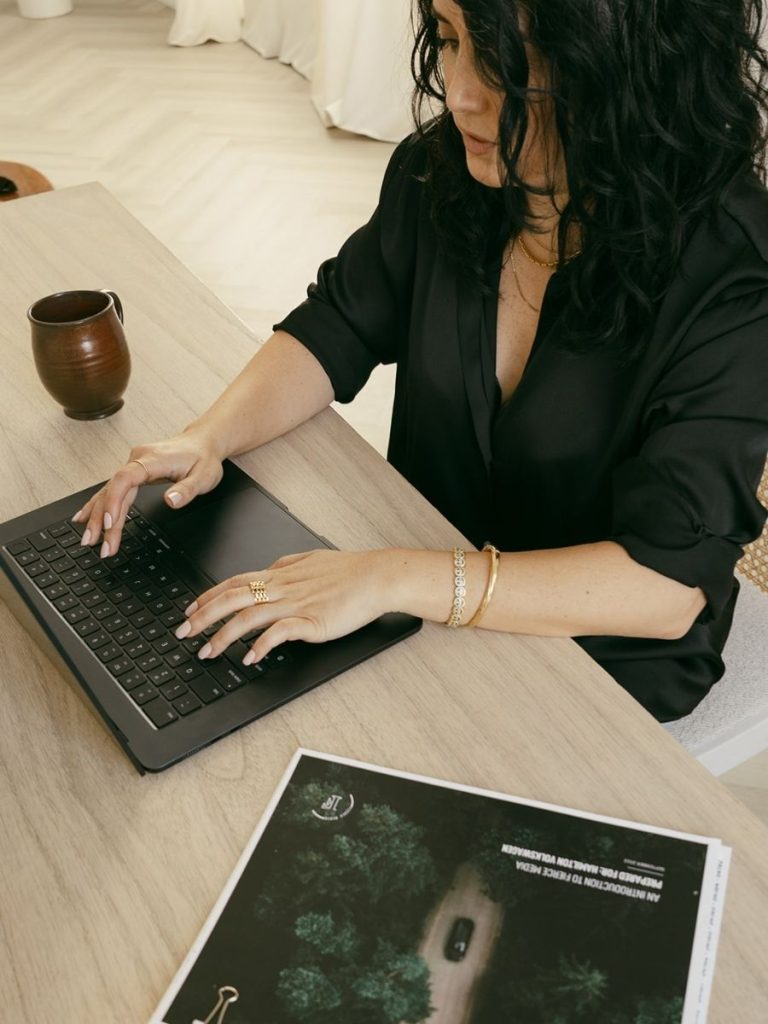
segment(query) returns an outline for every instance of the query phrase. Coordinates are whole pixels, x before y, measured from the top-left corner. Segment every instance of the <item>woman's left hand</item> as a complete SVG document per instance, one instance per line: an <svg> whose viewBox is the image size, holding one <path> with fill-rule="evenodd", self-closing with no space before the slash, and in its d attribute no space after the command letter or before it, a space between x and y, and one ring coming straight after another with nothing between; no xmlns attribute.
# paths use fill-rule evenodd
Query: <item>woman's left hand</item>
<svg viewBox="0 0 768 1024"><path fill-rule="evenodd" d="M193 637L220 620L225 620L221 627L198 653L199 658L213 658L222 654L229 645L256 630L265 630L255 641L244 661L249 664L260 660L276 646L288 640L300 640L319 643L350 633L389 610L387 596L387 550L356 552L317 550L282 557L266 570L235 575L205 592L186 609L187 620L175 631L178 638ZM254 604L254 594L248 584L262 580L268 601Z"/></svg>

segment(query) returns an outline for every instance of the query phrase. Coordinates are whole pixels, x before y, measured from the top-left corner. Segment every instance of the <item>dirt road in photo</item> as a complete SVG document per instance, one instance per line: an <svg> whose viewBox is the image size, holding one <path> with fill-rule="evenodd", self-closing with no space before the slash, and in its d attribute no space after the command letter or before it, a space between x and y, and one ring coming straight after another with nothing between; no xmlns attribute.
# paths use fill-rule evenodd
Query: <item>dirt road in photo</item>
<svg viewBox="0 0 768 1024"><path fill-rule="evenodd" d="M501 926L502 909L484 894L480 877L471 865L463 864L457 871L451 887L435 910L428 924L425 936L418 951L430 967L432 992L431 1003L435 1010L428 1020L429 1024L468 1024L477 983L490 959L492 948ZM444 951L446 940L457 917L472 918L475 927L464 959L456 962L446 959Z"/></svg>

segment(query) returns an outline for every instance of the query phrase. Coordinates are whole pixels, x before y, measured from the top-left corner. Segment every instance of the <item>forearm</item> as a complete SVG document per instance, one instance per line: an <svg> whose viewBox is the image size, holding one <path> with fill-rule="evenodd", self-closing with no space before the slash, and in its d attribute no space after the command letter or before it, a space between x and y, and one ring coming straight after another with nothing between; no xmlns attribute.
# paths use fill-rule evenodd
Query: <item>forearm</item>
<svg viewBox="0 0 768 1024"><path fill-rule="evenodd" d="M188 427L188 431L205 434L221 458L248 451L285 433L312 417L333 401L333 391L329 378L315 357L295 338L284 332L278 332L269 338L241 372L207 411Z"/></svg>
<svg viewBox="0 0 768 1024"><path fill-rule="evenodd" d="M525 634L556 636L609 635L673 639L685 633L706 603L700 589L688 587L635 562L620 545L608 541L559 549L502 554L493 598L479 625L487 629ZM448 619L453 599L453 560L451 552L390 550L382 564L393 609L442 623ZM481 602L489 574L490 556L485 552L467 552L467 597L463 621L467 623Z"/></svg>

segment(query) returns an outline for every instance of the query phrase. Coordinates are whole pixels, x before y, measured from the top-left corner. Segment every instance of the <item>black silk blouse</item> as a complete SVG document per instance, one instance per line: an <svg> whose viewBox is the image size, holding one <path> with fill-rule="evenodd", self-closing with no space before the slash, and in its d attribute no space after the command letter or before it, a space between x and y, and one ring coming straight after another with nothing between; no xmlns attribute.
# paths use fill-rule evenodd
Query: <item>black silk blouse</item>
<svg viewBox="0 0 768 1024"><path fill-rule="evenodd" d="M651 340L639 360L628 364L608 347L573 355L557 344L559 316L569 298L568 265L553 275L547 287L531 354L515 393L502 405L495 373L497 295L486 298L460 279L439 251L423 182L424 145L412 136L396 149L385 175L378 207L368 224L351 236L335 258L323 263L305 301L276 326L300 340L326 369L338 401L351 401L378 362L398 364L388 460L477 546L491 540L501 551L535 550L613 539L637 562L705 593L708 604L688 633L679 641L585 635L576 641L660 721L675 719L691 711L723 673L721 653L730 626L738 590L733 571L743 546L760 534L766 513L755 497L768 446L768 193L753 176L734 179L714 218L694 231L676 277L661 306Z"/></svg>

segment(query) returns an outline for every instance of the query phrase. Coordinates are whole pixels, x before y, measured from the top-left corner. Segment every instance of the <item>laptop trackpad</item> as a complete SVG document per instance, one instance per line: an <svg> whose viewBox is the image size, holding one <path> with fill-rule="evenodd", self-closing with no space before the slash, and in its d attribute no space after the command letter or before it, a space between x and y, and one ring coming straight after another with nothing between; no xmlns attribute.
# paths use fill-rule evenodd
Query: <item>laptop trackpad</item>
<svg viewBox="0 0 768 1024"><path fill-rule="evenodd" d="M167 484L157 489L152 485L139 494L136 503L149 518L156 520L175 548L185 555L207 575L217 582L239 573L264 569L283 555L327 547L328 543L313 533L239 471L233 474L226 471L236 467L226 464L225 478L213 492L196 499L182 510L173 511L164 504L161 495Z"/></svg>

